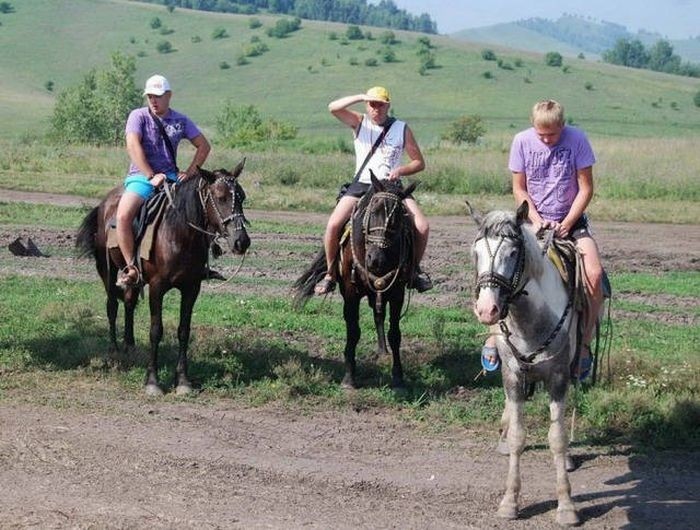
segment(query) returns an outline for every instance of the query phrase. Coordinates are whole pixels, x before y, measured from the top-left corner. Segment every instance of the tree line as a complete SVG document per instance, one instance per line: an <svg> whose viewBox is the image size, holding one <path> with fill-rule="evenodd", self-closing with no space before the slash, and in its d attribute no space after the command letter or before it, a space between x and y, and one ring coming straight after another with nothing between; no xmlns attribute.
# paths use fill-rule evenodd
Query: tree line
<svg viewBox="0 0 700 530"><path fill-rule="evenodd" d="M665 73L695 77L700 77L700 66L689 62L682 63L680 56L674 53L673 47L669 41L663 39L659 40L647 50L639 39L628 39L622 38L617 40L615 46L602 54L603 61L613 64L642 69L648 69Z"/></svg>
<svg viewBox="0 0 700 530"><path fill-rule="evenodd" d="M435 34L437 33L437 25L427 13L416 16L398 8L392 0L381 0L376 4L368 4L366 0L140 0L163 5L172 10L177 7L216 12L243 14L256 14L262 12L294 16L307 19L373 26Z"/></svg>

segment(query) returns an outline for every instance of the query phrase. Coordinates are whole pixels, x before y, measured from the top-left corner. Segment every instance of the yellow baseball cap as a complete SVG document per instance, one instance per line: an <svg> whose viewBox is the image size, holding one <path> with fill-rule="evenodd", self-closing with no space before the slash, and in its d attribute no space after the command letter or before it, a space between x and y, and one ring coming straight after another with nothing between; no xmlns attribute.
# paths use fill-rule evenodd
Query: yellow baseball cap
<svg viewBox="0 0 700 530"><path fill-rule="evenodd" d="M379 101L384 103L388 103L392 100L389 91L385 88L380 86L376 86L367 90L366 94L370 99L372 101Z"/></svg>

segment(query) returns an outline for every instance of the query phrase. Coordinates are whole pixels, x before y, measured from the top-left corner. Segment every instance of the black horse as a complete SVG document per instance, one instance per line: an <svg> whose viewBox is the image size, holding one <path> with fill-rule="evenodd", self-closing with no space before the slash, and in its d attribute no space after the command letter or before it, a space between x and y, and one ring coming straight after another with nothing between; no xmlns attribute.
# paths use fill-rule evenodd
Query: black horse
<svg viewBox="0 0 700 530"><path fill-rule="evenodd" d="M404 384L400 353L401 336L400 321L407 283L415 269L413 254L414 240L414 222L402 201L415 190L415 183L409 185L405 190L399 181L379 181L372 174L372 186L354 208L349 224L350 228L349 235L341 245L340 255L335 261L335 273L344 302L343 314L346 323L345 374L342 383L345 387L356 388L356 347L361 335L359 323L359 307L361 299L367 295L369 305L373 308L378 341L378 355L387 354L387 348L384 326L387 302L390 310L388 338L393 357L392 376L392 387L401 388ZM322 249L310 267L294 284L297 303L302 304L314 294L314 286L326 273L325 255Z"/></svg>
<svg viewBox="0 0 700 530"><path fill-rule="evenodd" d="M178 329L179 351L176 373L176 390L178 394L189 393L192 387L187 375L187 355L193 307L200 291L202 279L206 278L209 249L216 239L225 239L232 252L243 255L251 244L245 227L246 221L243 211L244 192L238 181L245 162L244 158L231 173L224 169L210 172L200 168L197 175L178 185L155 233L149 260L141 260L143 283L148 285L150 313L150 359L146 373L145 390L150 396L163 394L157 380L158 360L158 347L163 334L162 317L163 296L174 287L181 292L180 321ZM93 255L107 294L107 311L112 349L117 349L116 324L119 298L123 301L125 312L124 341L127 350L135 346L133 327L134 312L141 289L140 285L123 290L116 286L117 270L125 263L118 248L108 248L108 223L114 216L124 188L120 186L110 191L104 200L86 215L77 235L76 245L82 256Z"/></svg>

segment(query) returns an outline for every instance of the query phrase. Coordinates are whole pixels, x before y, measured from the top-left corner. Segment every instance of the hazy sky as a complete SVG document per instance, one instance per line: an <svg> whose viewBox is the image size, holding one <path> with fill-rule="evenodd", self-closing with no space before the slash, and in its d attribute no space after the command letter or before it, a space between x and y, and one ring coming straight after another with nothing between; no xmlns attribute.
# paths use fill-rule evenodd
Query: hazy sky
<svg viewBox="0 0 700 530"><path fill-rule="evenodd" d="M417 15L426 12L437 22L439 33L451 33L464 29L514 21L525 18L540 17L554 20L564 13L580 15L623 25L633 33L641 29L660 33L662 36L681 39L700 35L700 0L590 0L586 1L560 0L393 0L396 5L412 14Z"/></svg>

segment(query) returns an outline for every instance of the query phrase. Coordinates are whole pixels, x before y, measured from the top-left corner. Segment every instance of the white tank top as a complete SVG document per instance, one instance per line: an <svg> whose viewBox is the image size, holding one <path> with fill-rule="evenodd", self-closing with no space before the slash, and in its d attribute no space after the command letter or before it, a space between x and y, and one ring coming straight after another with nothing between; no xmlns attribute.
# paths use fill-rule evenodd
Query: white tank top
<svg viewBox="0 0 700 530"><path fill-rule="evenodd" d="M382 180L387 178L391 170L400 165L404 149L404 140L405 122L396 119L360 175L359 182L367 184L371 183L370 168L377 178ZM383 130L383 126L374 124L367 115L364 115L354 140L356 158L355 175L372 147Z"/></svg>

